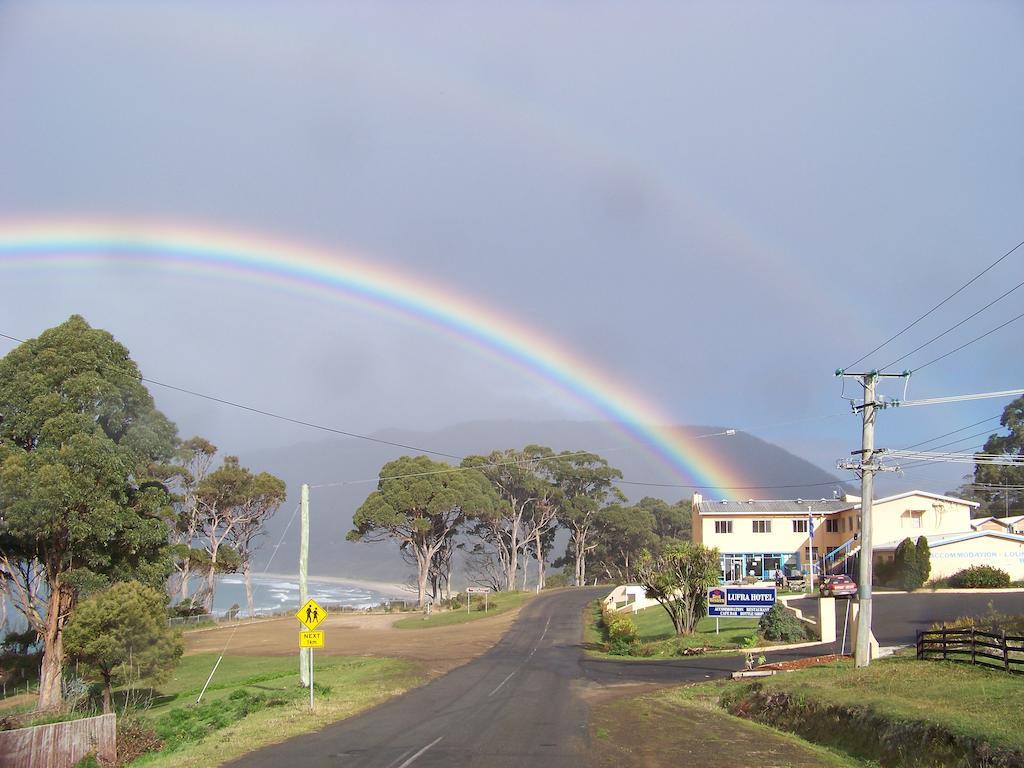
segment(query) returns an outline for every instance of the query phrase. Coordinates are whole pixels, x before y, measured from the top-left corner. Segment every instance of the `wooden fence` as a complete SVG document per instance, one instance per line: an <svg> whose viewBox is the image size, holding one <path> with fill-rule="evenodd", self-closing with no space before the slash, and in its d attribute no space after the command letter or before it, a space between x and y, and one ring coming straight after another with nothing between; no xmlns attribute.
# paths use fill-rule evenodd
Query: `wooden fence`
<svg viewBox="0 0 1024 768"><path fill-rule="evenodd" d="M917 658L924 660L946 660L1002 669L1009 672L1024 672L1024 637L1007 635L1005 631L997 633L984 631L973 628L965 629L948 629L921 631L917 632Z"/></svg>
<svg viewBox="0 0 1024 768"><path fill-rule="evenodd" d="M7 731L0 731L0 768L69 768L90 753L112 764L116 757L116 719L114 713L101 716Z"/></svg>

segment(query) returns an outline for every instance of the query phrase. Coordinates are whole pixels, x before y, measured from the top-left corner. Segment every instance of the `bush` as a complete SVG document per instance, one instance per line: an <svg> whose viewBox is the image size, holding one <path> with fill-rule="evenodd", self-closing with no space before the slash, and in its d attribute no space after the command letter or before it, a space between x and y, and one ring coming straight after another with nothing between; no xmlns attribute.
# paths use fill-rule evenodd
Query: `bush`
<svg viewBox="0 0 1024 768"><path fill-rule="evenodd" d="M163 743L152 726L146 721L137 717L122 717L117 720L117 759L119 765L127 765L145 753L158 751L163 747Z"/></svg>
<svg viewBox="0 0 1024 768"><path fill-rule="evenodd" d="M1005 571L988 565L976 565L957 572L949 578L950 585L959 588L1008 588L1010 584L1010 575Z"/></svg>
<svg viewBox="0 0 1024 768"><path fill-rule="evenodd" d="M601 617L601 623L607 642L608 652L617 655L630 655L637 638L637 628L632 618L617 613L602 606Z"/></svg>
<svg viewBox="0 0 1024 768"><path fill-rule="evenodd" d="M768 640L788 642L800 642L810 637L809 628L792 613L780 603L776 603L759 621L758 630L761 636Z"/></svg>

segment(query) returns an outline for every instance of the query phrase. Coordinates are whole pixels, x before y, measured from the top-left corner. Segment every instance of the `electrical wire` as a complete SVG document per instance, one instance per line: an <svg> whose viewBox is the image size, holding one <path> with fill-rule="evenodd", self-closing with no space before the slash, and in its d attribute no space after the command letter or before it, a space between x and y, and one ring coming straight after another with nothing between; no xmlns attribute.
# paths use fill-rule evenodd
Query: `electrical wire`
<svg viewBox="0 0 1024 768"><path fill-rule="evenodd" d="M458 460L464 458L457 455L365 435L295 418L245 404L160 381L140 375L136 378L140 381L173 391L285 422L347 437L431 455ZM0 337L25 344L25 340L0 332ZM109 366L110 370L123 374L124 372Z"/></svg>
<svg viewBox="0 0 1024 768"><path fill-rule="evenodd" d="M918 447L966 430L984 423L995 420L1000 418L1000 416L993 416L949 432L943 434L905 447L904 449L907 450Z"/></svg>
<svg viewBox="0 0 1024 768"><path fill-rule="evenodd" d="M979 341L1024 317L1024 312L1007 321L979 336L927 362L912 370L915 373Z"/></svg>
<svg viewBox="0 0 1024 768"><path fill-rule="evenodd" d="M919 317L883 342L872 350L845 367L846 370L856 365L880 350L918 324L967 288L1000 263L1024 245L1024 239L952 293Z"/></svg>
<svg viewBox="0 0 1024 768"><path fill-rule="evenodd" d="M997 303L1023 286L1024 286L1024 280L1012 288L952 326L905 354L882 367L883 370L891 367L909 357L950 333Z"/></svg>

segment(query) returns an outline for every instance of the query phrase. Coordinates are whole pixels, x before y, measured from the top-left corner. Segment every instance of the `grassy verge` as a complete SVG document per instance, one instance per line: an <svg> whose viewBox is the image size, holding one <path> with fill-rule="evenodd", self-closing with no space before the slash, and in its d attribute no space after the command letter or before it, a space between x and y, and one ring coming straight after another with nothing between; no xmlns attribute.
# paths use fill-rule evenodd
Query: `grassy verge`
<svg viewBox="0 0 1024 768"><path fill-rule="evenodd" d="M794 735L730 715L719 707L689 700L662 691L600 703L592 709L591 728L594 759L589 763L594 768L618 768L623 765L642 765L646 768L676 768L681 765L697 767L722 766L763 766L773 768L861 768L867 764L848 755L806 741Z"/></svg>
<svg viewBox="0 0 1024 768"><path fill-rule="evenodd" d="M756 685L764 695L787 694L794 701L822 712L827 706L851 713L843 719L852 725L860 718L852 713L863 712L909 731L909 724L918 723L934 726L956 737L983 742L1002 749L1024 751L1024 733L1020 728L1021 701L1024 696L1024 678L1001 671L945 662L917 661L914 657L898 656L877 661L867 668L858 670L849 661L782 674L760 680ZM738 681L715 681L676 689L665 694L679 701L715 706L724 699L735 701L754 688L751 684ZM868 741L879 738L877 733L861 734L861 739ZM856 735L850 730L850 746L857 752Z"/></svg>
<svg viewBox="0 0 1024 768"><path fill-rule="evenodd" d="M847 662L776 676L765 681L765 689L787 692L799 697L823 703L867 707L881 715L895 719L912 719L933 722L956 734L981 738L1008 748L1024 749L1024 735L1020 728L1021 701L1024 696L1024 678L999 671L946 662L920 661L905 656L877 661L865 669L857 670Z"/></svg>
<svg viewBox="0 0 1024 768"><path fill-rule="evenodd" d="M494 593L487 596L487 609L485 613L483 596L474 596L469 612L464 605L461 609L437 610L429 617L419 614L397 621L393 626L403 629L420 629L464 623L497 615L520 607L535 596L535 592L524 592L518 591Z"/></svg>
<svg viewBox="0 0 1024 768"><path fill-rule="evenodd" d="M715 619L706 617L700 620L694 633L687 636L677 636L666 612L658 605L630 615L637 629L637 649L633 655L648 658L663 658L679 656L688 649L705 648L712 650L731 650L742 649L750 637L757 635L758 619L723 618L719 620L719 629L717 633ZM600 626L601 614L599 601L595 601L589 609L585 632L586 646L591 653L607 655L601 652L605 648L604 637Z"/></svg>
<svg viewBox="0 0 1024 768"><path fill-rule="evenodd" d="M160 752L147 754L132 762L133 766L172 766L182 768L217 765L254 750L303 733L313 732L333 722L351 716L409 688L419 681L412 664L395 659L326 657L315 665L315 709L309 711L308 690L299 686L296 657L225 657L199 708L193 704L217 657L213 653L185 657L172 678L161 686L150 707L140 716L157 730L167 744Z"/></svg>

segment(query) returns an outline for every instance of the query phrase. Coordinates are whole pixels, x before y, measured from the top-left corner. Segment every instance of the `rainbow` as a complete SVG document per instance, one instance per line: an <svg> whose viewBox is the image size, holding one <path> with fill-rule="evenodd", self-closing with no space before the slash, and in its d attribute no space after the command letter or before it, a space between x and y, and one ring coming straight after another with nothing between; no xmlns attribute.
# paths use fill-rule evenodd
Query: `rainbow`
<svg viewBox="0 0 1024 768"><path fill-rule="evenodd" d="M247 279L353 300L390 313L396 313L478 347L560 389L610 419L699 488L726 490L753 485L691 436L667 426L668 420L646 398L537 330L476 303L450 289L345 253L315 249L307 245L202 228L158 223L46 220L34 222L0 223L0 268L75 268L109 266L112 258L154 263L189 273L205 273Z"/></svg>

